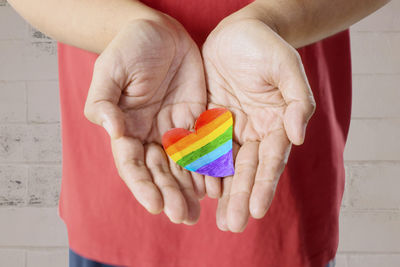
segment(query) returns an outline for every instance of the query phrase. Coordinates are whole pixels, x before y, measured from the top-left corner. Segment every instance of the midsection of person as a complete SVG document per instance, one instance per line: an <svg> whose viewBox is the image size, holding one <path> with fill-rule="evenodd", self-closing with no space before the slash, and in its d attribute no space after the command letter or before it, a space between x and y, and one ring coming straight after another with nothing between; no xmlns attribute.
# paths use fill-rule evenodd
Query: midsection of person
<svg viewBox="0 0 400 267"><path fill-rule="evenodd" d="M63 174L59 213L67 224L70 247L84 257L115 265L140 266L288 266L322 267L335 256L338 243L338 217L344 186L343 151L350 123L351 81L349 32L343 30L389 1L381 0L337 0L333 6L330 1L309 0L307 4L294 0L277 1L257 0L248 5L248 1L189 1L71 0L41 0L40 4L25 0L9 0L10 4L35 27L58 41L59 71L63 153ZM166 163L160 140L163 133L173 127L189 128L208 105L229 108L234 114L234 142L240 148L235 162L246 162L245 146L253 157L247 158L249 176L238 175L223 178L222 197L218 202L217 217L215 213L217 202L207 198L202 201L202 214L196 226L172 224L171 210L162 184L155 181L168 175L183 179L183 175L172 175L173 165ZM146 102L152 107L149 117L144 105L121 103L130 96L127 92L147 96ZM192 224L199 218L199 209L191 221L187 212L177 221ZM135 79L142 62L147 63L144 79ZM264 124L264 113L273 118L275 128ZM175 188L182 200L185 188L175 183ZM163 114L152 101L168 106ZM239 202L234 190L239 193L249 190ZM170 112L180 105L187 112ZM192 189L190 199L200 206ZM149 129L150 137L143 135L145 125ZM231 204L228 209L222 205L227 198ZM146 86L136 87L138 80ZM153 79L161 83L151 86ZM173 97L166 101L172 90ZM259 184L267 185L263 191Z"/></svg>
<svg viewBox="0 0 400 267"><path fill-rule="evenodd" d="M236 234L219 231L215 225L216 202L207 198L201 201L202 213L199 221L195 226L174 225L162 214L155 216L147 213L136 201L119 177L115 169L106 133L86 120L82 113L94 65L97 55L63 44L59 43L60 84L63 122L63 181L60 205L60 212L67 225L71 247L83 256L116 265L137 266L252 266L293 266L318 267L323 266L334 257L337 245L337 222L338 208L341 198L344 175L342 171L341 154L344 144L343 136L346 130L349 112L339 119L331 112L345 99L346 105L343 110L349 111L350 95L348 35L346 31L329 40L299 50L318 103L323 103L310 123L309 136L303 147L293 148L287 168L283 174L272 205L265 218L250 221L244 233ZM209 33L222 18L246 5L247 1L142 1L150 6L174 17L182 23L197 43L201 45ZM339 52L347 56L334 62L333 55ZM330 89L335 87L337 91L333 96ZM333 71L341 68L341 72Z"/></svg>
<svg viewBox="0 0 400 267"><path fill-rule="evenodd" d="M179 21L186 28L198 45L201 45L206 39L208 35L222 19L250 3L254 1L250 0L221 0L215 1L211 0L199 1L188 0L190 1L180 0L143 0L141 2L157 10L161 11L170 15Z"/></svg>

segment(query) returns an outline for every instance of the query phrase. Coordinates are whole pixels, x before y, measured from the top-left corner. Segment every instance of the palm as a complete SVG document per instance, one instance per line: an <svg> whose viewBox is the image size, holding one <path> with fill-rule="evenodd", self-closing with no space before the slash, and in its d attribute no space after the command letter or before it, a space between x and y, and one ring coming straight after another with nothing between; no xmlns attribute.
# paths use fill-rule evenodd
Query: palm
<svg viewBox="0 0 400 267"><path fill-rule="evenodd" d="M118 46L120 58L116 58L119 62L119 66L124 68L128 79L119 101L119 105L125 115L126 135L139 139L145 143L155 142L161 145L161 138L164 132L174 127L191 128L194 124L196 118L205 108L205 100L204 79L201 60L196 47L189 38L180 40L179 44L174 44L173 40L160 29L156 30L152 27L148 29L142 29L142 34L135 34L136 38L127 37L123 47Z"/></svg>
<svg viewBox="0 0 400 267"><path fill-rule="evenodd" d="M108 129L112 139L112 149L117 167L122 178L140 203L153 213L157 213L163 210L173 222L195 223L199 216L199 204L194 191L202 187L202 177L183 170L167 158L161 146L162 134L173 127L192 128L196 118L204 111L206 103L206 95L203 68L200 53L197 47L180 25L171 20L161 26L150 21L135 21L124 28L113 40L96 61L92 83L86 106L88 118ZM97 114L98 119L92 119L91 114Z"/></svg>
<svg viewBox="0 0 400 267"><path fill-rule="evenodd" d="M210 88L208 96L210 107L219 106L229 107L235 115L235 122L234 139L239 145L249 141L260 141L272 131L283 130L283 115L287 106L278 88L271 84L261 78L264 74L260 71L269 71L267 70L256 69L260 66L265 68L264 64L261 59L248 54L247 51L254 51L254 48L250 48L237 49L240 51L234 51L227 49L220 51L211 51L214 53L219 53L219 57L206 57L207 73Z"/></svg>
<svg viewBox="0 0 400 267"><path fill-rule="evenodd" d="M235 177L228 177L223 179L223 195L219 203L217 214L217 223L222 230L243 231L250 214L257 219L263 217L271 202L279 177L282 172L288 157L291 145L290 140L299 143L299 135L295 130L298 117L293 116L293 110L302 113L299 107L293 108L293 101L301 102L302 99L296 99L296 94L287 90L285 95L285 88L290 87L287 78L291 75L300 75L306 85L306 79L301 70L294 71L284 65L293 63L293 59L299 60L293 49L281 39L264 24L255 20L245 20L234 23L226 23L215 30L208 38L203 48L204 61L208 86L208 101L209 109L220 105L228 108L234 113L234 138L237 153L235 163ZM297 67L302 65L294 62ZM292 107L288 108L292 101Z"/></svg>

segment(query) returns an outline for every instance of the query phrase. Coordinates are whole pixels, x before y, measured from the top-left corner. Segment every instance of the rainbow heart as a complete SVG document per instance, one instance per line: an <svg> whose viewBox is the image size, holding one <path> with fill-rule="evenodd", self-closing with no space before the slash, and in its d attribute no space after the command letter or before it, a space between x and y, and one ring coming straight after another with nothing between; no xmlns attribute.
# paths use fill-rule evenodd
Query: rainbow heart
<svg viewBox="0 0 400 267"><path fill-rule="evenodd" d="M203 112L195 122L195 133L182 128L175 128L166 132L163 136L162 141L164 149L171 159L178 164L188 170L196 172L205 175L216 177L223 177L233 175L234 171L232 152L232 142L233 120L231 112L223 108L215 108Z"/></svg>

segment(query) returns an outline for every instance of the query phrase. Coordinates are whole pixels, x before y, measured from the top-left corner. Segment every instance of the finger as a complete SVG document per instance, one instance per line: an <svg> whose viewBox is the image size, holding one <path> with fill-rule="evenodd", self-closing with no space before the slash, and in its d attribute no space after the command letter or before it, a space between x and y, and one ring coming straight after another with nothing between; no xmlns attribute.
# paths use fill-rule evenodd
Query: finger
<svg viewBox="0 0 400 267"><path fill-rule="evenodd" d="M192 179L194 190L196 194L198 199L203 199L206 193L205 183L205 179L203 175L193 172L191 172Z"/></svg>
<svg viewBox="0 0 400 267"><path fill-rule="evenodd" d="M167 159L166 158L161 147L155 144L150 144L145 146L146 163L152 175L154 182L158 187L161 192L163 198L164 204L164 211L167 216L172 222L177 223L182 223L186 219L188 211L187 205L184 197L178 184L172 175L169 168Z"/></svg>
<svg viewBox="0 0 400 267"><path fill-rule="evenodd" d="M118 106L119 99L121 95L121 86L114 81L114 77L110 77L110 66L114 60L109 57L106 53L98 57L95 64L91 83L85 105L84 112L87 119L92 122L103 127L107 131L111 138L115 139L121 137L124 132L124 114Z"/></svg>
<svg viewBox="0 0 400 267"><path fill-rule="evenodd" d="M258 150L259 142L247 142L242 145L237 155L235 163L235 173L233 177L227 213L227 220L229 229L233 232L240 232L244 230L247 224L249 216L249 203L250 193L253 185L258 162Z"/></svg>
<svg viewBox="0 0 400 267"><path fill-rule="evenodd" d="M155 184L153 183L151 175L144 162L144 149L142 143L136 139L128 137L122 137L111 141L113 155L119 174L128 187L140 204L144 206L150 213L157 214L163 210L163 200L160 192Z"/></svg>
<svg viewBox="0 0 400 267"><path fill-rule="evenodd" d="M288 138L294 144L299 145L304 142L306 127L309 120L315 111L316 105L312 92L307 79L301 59L298 53L294 49L286 56L287 62L281 70L279 84L279 88L287 105L284 117L284 124Z"/></svg>
<svg viewBox="0 0 400 267"><path fill-rule="evenodd" d="M217 226L220 230L224 231L228 231L229 230L227 222L227 211L229 200L229 193L230 193L233 176L230 176L222 178L222 194L220 198L218 200L218 204L216 214L216 218Z"/></svg>
<svg viewBox="0 0 400 267"><path fill-rule="evenodd" d="M257 218L262 218L266 213L271 204L277 184L287 162L290 153L291 145L285 133L284 129L275 131L270 134L261 141L259 148L259 162L255 179L250 198L250 212L252 217Z"/></svg>
<svg viewBox="0 0 400 267"><path fill-rule="evenodd" d="M178 185L180 190L184 197L187 207L188 212L186 217L184 218L183 223L190 225L197 223L200 215L200 204L194 189L192 178L189 171L186 170L177 164L170 158L168 156L169 162L169 168L172 174Z"/></svg>
<svg viewBox="0 0 400 267"><path fill-rule="evenodd" d="M205 183L206 191L207 195L211 198L219 198L221 195L221 178L217 177L205 176Z"/></svg>
<svg viewBox="0 0 400 267"><path fill-rule="evenodd" d="M227 176L229 177L220 178L222 179L221 184L221 188L222 194L218 201L218 204L216 214L216 218L217 226L220 230L224 231L228 231L229 230L227 222L227 212L232 181L233 180L233 176ZM233 154L233 161L235 162L240 146L235 142L233 142L232 152Z"/></svg>

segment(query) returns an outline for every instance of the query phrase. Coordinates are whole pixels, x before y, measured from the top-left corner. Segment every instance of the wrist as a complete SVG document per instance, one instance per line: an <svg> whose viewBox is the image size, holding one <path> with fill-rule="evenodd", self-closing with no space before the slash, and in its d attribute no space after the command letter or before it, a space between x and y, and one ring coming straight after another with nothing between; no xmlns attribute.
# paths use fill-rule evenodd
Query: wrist
<svg viewBox="0 0 400 267"><path fill-rule="evenodd" d="M229 16L224 19L220 24L234 22L240 20L254 19L262 22L272 29L274 31L279 34L281 30L272 12L268 12L267 8L263 5L262 1L254 1L248 5Z"/></svg>
<svg viewBox="0 0 400 267"><path fill-rule="evenodd" d="M240 20L251 19L257 20L263 23L276 33L292 46L297 47L297 41L293 33L296 31L294 26L289 27L291 21L301 21L304 13L302 8L298 7L296 14L287 14L286 10L288 10L284 3L275 3L275 1L260 0L256 0L240 10L225 18L220 24L222 25L226 23L229 23Z"/></svg>
<svg viewBox="0 0 400 267"><path fill-rule="evenodd" d="M125 27L130 27L131 24L135 24L139 21L147 22L164 30L170 35L175 42L175 45L185 39L188 35L185 29L177 20L170 16L157 10L151 8L145 5L138 1L133 1L132 6L131 15L126 17L122 22L117 25L116 33L123 31Z"/></svg>
<svg viewBox="0 0 400 267"><path fill-rule="evenodd" d="M167 19L165 15L162 13L145 5L139 1L128 1L125 6L118 7L117 6L115 10L111 8L108 12L108 16L113 18L104 29L103 35L104 34L103 42L99 44L99 48L95 52L101 53L116 35L127 28L132 24L139 21L146 21L160 25L163 25Z"/></svg>

